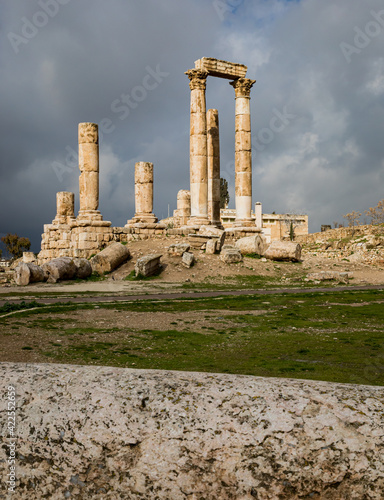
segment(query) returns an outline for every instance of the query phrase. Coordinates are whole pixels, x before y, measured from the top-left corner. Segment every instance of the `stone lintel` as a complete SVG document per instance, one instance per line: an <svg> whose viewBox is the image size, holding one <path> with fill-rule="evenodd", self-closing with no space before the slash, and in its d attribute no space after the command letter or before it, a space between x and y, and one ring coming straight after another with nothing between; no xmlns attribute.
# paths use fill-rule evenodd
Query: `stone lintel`
<svg viewBox="0 0 384 500"><path fill-rule="evenodd" d="M243 65L244 64L233 63L226 61L213 58L203 57L195 62L195 68L201 70L208 72L208 75L218 77L229 79L233 79L244 78L247 72L247 66Z"/></svg>

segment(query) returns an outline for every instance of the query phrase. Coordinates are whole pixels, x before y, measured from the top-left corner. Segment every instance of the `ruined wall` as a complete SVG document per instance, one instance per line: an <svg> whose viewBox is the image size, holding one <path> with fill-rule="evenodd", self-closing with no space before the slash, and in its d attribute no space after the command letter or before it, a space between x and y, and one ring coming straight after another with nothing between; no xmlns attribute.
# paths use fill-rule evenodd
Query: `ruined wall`
<svg viewBox="0 0 384 500"><path fill-rule="evenodd" d="M17 499L37 498L114 498L174 500L253 499L299 498L324 499L381 499L384 488L383 438L384 416L383 387L378 387L259 377L45 364L0 363L0 393L5 394L9 385L16 387L17 467ZM4 478L8 472L6 419L1 421L0 472ZM5 494L6 483L2 481L0 493Z"/></svg>

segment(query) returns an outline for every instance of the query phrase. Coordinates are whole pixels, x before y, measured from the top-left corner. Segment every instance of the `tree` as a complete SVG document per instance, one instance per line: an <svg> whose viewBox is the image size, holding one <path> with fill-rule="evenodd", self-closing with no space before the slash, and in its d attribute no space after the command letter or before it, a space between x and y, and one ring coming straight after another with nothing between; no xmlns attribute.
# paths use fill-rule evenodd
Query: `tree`
<svg viewBox="0 0 384 500"><path fill-rule="evenodd" d="M224 209L228 207L228 205L230 198L228 190L228 183L226 179L224 178L220 178L220 209Z"/></svg>
<svg viewBox="0 0 384 500"><path fill-rule="evenodd" d="M362 214L358 212L354 211L343 216L343 218L347 219L349 228L350 227L354 227L354 226L359 224L359 220Z"/></svg>
<svg viewBox="0 0 384 500"><path fill-rule="evenodd" d="M379 201L376 207L370 207L368 211L364 211L366 215L371 218L371 223L374 224L379 224L384 223L384 199L380 201Z"/></svg>
<svg viewBox="0 0 384 500"><path fill-rule="evenodd" d="M25 237L20 237L16 234L7 233L7 235L1 238L1 240L5 245L7 252L13 256L13 258L18 258L22 256L23 251L27 251L31 248L31 243L29 239Z"/></svg>
<svg viewBox="0 0 384 500"><path fill-rule="evenodd" d="M286 226L289 237L292 242L295 238L295 229L300 225L300 221L297 214L292 214L288 213L283 215L283 221Z"/></svg>

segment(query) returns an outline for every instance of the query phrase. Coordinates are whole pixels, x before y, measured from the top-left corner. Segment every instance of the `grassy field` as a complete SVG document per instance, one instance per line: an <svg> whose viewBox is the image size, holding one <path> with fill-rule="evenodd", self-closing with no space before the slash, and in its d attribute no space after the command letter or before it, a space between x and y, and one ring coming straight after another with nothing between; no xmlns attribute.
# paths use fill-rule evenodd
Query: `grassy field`
<svg viewBox="0 0 384 500"><path fill-rule="evenodd" d="M380 291L352 291L334 292L330 291L321 293L281 294L155 301L140 301L133 303L83 304L61 305L38 307L32 311L19 311L13 315L0 318L1 360L50 362L128 367L213 372L296 378L376 385L384 385L384 293ZM130 313L143 313L154 322L150 329L130 326ZM107 324L100 326L91 319L86 320L81 312L95 309L99 317L108 316ZM161 314L162 328L156 326ZM81 319L81 325L75 321L77 317Z"/></svg>

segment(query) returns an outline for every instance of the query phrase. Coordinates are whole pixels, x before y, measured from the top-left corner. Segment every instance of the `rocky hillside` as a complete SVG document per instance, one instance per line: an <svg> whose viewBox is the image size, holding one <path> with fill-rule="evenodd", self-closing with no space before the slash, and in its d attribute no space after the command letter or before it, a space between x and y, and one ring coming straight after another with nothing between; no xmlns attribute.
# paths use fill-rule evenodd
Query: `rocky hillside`
<svg viewBox="0 0 384 500"><path fill-rule="evenodd" d="M355 227L339 228L320 233L315 233L298 237L297 240L303 247L303 253L331 259L343 260L354 263L373 265L380 267L384 267L384 225L365 225Z"/></svg>

